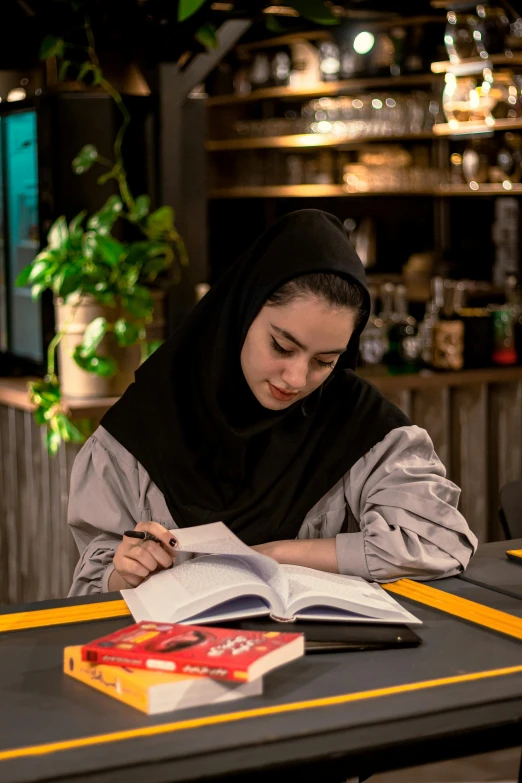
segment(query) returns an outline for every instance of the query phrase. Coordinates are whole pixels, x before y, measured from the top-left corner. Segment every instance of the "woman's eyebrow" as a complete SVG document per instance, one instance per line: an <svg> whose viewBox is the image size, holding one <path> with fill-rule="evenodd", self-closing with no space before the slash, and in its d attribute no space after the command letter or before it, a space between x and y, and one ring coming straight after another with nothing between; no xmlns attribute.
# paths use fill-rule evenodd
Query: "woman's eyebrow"
<svg viewBox="0 0 522 783"><path fill-rule="evenodd" d="M307 350L307 348L295 338L292 334L285 330L270 323L271 328L283 337L294 343L298 347L303 350ZM323 355L323 354L327 355L334 354L339 355L345 352L346 348L337 349L317 352L318 354Z"/></svg>

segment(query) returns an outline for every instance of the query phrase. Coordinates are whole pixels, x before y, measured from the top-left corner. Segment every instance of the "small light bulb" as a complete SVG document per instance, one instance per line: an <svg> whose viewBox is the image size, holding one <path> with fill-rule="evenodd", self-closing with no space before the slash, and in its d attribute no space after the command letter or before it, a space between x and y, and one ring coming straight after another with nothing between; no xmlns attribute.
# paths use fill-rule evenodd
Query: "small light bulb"
<svg viewBox="0 0 522 783"><path fill-rule="evenodd" d="M356 36L353 43L353 48L355 52L362 55L368 53L372 48L375 42L375 38L373 34L367 31L363 31Z"/></svg>
<svg viewBox="0 0 522 783"><path fill-rule="evenodd" d="M13 102L23 100L26 98L26 91L22 88L15 88L10 91L7 96L7 102Z"/></svg>

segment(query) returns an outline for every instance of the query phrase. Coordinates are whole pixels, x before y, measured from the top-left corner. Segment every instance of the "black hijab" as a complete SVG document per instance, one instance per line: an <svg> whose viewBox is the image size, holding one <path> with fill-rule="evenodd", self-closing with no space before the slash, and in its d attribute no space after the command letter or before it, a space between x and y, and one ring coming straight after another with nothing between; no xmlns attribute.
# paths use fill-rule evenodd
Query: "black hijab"
<svg viewBox="0 0 522 783"><path fill-rule="evenodd" d="M141 464L164 495L169 511L179 528L222 520L248 545L295 537L308 510L362 457L391 430L409 423L406 417L371 385L354 374L360 334L369 316L369 299L363 267L338 218L319 210L305 209L284 216L265 232L242 258L232 265L204 297L179 328L136 372L135 381L104 417L101 423ZM312 394L281 411L268 410L259 403L246 382L240 364L240 354L248 329L271 293L296 276L322 272L335 273L357 283L365 293L365 312L341 360L325 382Z"/></svg>

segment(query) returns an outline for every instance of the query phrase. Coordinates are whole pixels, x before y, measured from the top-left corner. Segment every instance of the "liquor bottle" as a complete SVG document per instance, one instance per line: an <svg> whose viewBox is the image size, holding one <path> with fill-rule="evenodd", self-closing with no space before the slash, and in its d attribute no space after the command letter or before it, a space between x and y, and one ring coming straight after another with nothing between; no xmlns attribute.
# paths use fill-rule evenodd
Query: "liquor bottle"
<svg viewBox="0 0 522 783"><path fill-rule="evenodd" d="M419 327L419 336L421 343L421 357L424 364L429 367L432 365L433 353L434 329L439 320L439 315L442 309L444 303L443 298L443 278L438 276L431 279L431 297L426 306L425 316Z"/></svg>
<svg viewBox="0 0 522 783"><path fill-rule="evenodd" d="M291 56L289 47L284 47L282 46L277 49L270 62L271 80L271 86L287 86L290 82L290 77L292 66Z"/></svg>
<svg viewBox="0 0 522 783"><path fill-rule="evenodd" d="M368 322L360 337L360 362L363 367L372 368L376 368L383 363L383 359L388 349L388 339L386 327L382 319L375 314L375 301L377 290L374 286L369 286L371 306Z"/></svg>
<svg viewBox="0 0 522 783"><path fill-rule="evenodd" d="M406 295L406 287L400 284L395 287L395 304L393 322L388 331L389 348L386 360L391 374L411 373L418 372L420 368L421 342L418 333L417 323L413 317L408 314Z"/></svg>
<svg viewBox="0 0 522 783"><path fill-rule="evenodd" d="M270 79L271 75L270 62L268 55L264 52L260 52L255 55L252 65L250 75L250 82L253 90L270 86Z"/></svg>
<svg viewBox="0 0 522 783"><path fill-rule="evenodd" d="M320 43L318 48L319 54L319 60L321 76L322 81L328 82L340 80L340 69L341 65L339 48L335 42L325 41Z"/></svg>
<svg viewBox="0 0 522 783"><path fill-rule="evenodd" d="M464 323L458 313L464 305L465 284L450 280L444 280L444 305L439 314L439 321L434 325L433 334L433 343L432 366L437 369L458 371L462 369L464 362Z"/></svg>
<svg viewBox="0 0 522 783"><path fill-rule="evenodd" d="M387 331L395 321L395 313L393 308L395 287L393 283L382 283L380 290L381 308L379 316L382 321Z"/></svg>
<svg viewBox="0 0 522 783"><path fill-rule="evenodd" d="M514 324L514 319L517 308L517 279L515 275L507 274L505 282L505 289L506 303L499 308L495 306L491 308L493 321L494 347L492 359L494 363L500 365L512 365L517 363L517 353L515 347Z"/></svg>

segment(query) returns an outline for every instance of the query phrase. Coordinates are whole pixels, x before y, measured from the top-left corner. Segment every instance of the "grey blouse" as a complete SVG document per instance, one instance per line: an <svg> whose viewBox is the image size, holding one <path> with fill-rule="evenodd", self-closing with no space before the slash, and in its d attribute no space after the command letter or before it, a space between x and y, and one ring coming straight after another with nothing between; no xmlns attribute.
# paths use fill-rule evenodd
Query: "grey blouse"
<svg viewBox="0 0 522 783"><path fill-rule="evenodd" d="M427 432L416 426L406 426L393 430L354 465L307 514L297 535L298 539L335 538L339 572L381 582L391 581L403 577L420 580L456 575L464 570L476 549L477 539L458 510L459 488L445 477L445 469L436 454ZM155 521L170 529L177 527L168 510L163 495L137 460L103 427L99 427L82 448L74 463L71 480L68 520L80 554L69 596L107 592L114 554L125 530L131 529L140 521Z"/></svg>

